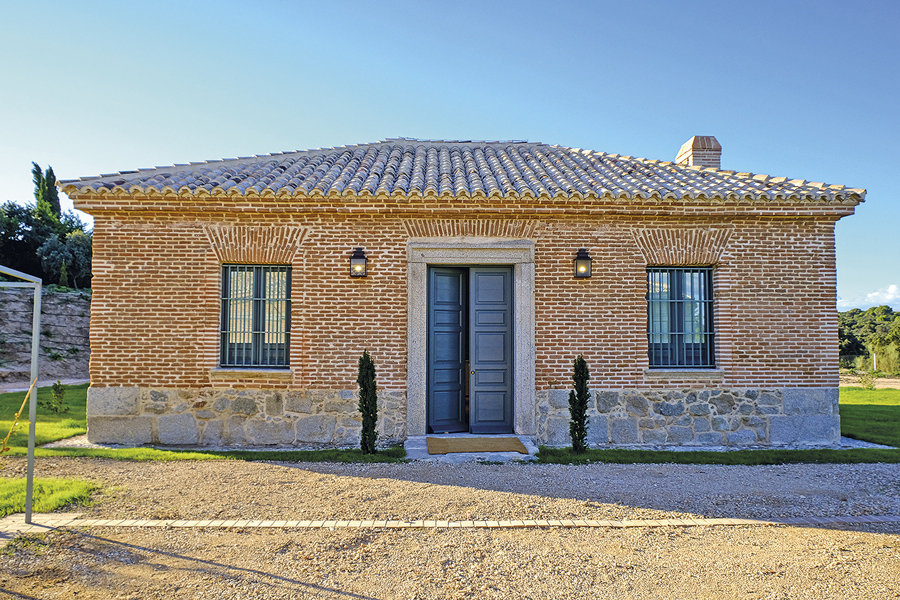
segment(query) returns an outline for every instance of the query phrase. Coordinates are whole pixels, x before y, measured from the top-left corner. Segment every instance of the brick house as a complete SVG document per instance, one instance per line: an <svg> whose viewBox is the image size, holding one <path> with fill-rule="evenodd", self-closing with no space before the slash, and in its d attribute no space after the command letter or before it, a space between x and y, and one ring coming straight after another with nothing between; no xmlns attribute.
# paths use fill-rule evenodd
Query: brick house
<svg viewBox="0 0 900 600"><path fill-rule="evenodd" d="M834 224L864 200L865 190L720 169L721 147L714 137L694 137L683 146L674 163L533 143L391 139L377 143L178 165L62 182L61 189L95 219L88 436L92 442L217 445L357 445L360 425L356 409L356 362L366 348L378 369L380 442L389 442L433 432L516 433L550 445L568 445L568 394L575 355L583 354L591 370L590 444L756 445L833 444L839 437Z"/></svg>

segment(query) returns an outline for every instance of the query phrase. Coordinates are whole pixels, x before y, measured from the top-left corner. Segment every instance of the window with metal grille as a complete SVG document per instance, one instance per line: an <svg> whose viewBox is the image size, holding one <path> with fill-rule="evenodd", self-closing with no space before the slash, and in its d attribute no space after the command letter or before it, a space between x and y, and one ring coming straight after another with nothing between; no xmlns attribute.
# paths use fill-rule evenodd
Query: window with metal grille
<svg viewBox="0 0 900 600"><path fill-rule="evenodd" d="M250 265L223 265L221 332L221 367L288 367L290 291L291 266Z"/></svg>
<svg viewBox="0 0 900 600"><path fill-rule="evenodd" d="M707 368L714 367L712 269L708 267L662 268L647 268L648 282L648 334L650 367L690 367Z"/></svg>

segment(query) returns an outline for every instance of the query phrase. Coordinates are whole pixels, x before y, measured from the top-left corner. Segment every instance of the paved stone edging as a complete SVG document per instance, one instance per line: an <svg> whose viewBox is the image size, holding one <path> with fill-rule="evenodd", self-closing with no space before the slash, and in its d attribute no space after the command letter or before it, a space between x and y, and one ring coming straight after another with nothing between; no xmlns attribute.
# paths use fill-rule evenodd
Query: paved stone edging
<svg viewBox="0 0 900 600"><path fill-rule="evenodd" d="M804 517L769 519L749 519L727 518L641 520L523 520L483 521L417 520L412 521L390 520L166 520L140 519L90 519L37 517L31 525L24 523L24 514L15 514L0 520L0 539L27 533L38 533L62 527L90 528L119 527L217 528L224 529L236 528L326 529L399 529L478 528L495 529L553 527L574 528L634 528L713 526L774 526L778 525L799 526L811 526L849 524L900 523L900 515L819 517Z"/></svg>

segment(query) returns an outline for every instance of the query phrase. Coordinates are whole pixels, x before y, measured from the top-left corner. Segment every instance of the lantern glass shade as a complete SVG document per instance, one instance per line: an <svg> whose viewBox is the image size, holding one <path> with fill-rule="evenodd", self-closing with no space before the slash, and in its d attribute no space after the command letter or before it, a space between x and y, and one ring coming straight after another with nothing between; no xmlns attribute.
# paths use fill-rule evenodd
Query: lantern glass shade
<svg viewBox="0 0 900 600"><path fill-rule="evenodd" d="M574 260L574 277L579 278L589 278L592 274L592 260L585 248L578 249L578 251Z"/></svg>
<svg viewBox="0 0 900 600"><path fill-rule="evenodd" d="M362 248L358 247L353 252L350 259L350 277L367 277L367 258Z"/></svg>

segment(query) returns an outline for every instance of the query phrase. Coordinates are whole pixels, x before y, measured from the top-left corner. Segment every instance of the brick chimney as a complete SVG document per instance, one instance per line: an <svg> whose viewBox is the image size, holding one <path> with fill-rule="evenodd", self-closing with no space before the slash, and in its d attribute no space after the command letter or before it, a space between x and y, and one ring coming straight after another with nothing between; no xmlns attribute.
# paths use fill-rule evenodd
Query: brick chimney
<svg viewBox="0 0 900 600"><path fill-rule="evenodd" d="M675 164L690 166L712 167L716 169L720 169L722 147L714 136L694 136L682 145L675 160Z"/></svg>

